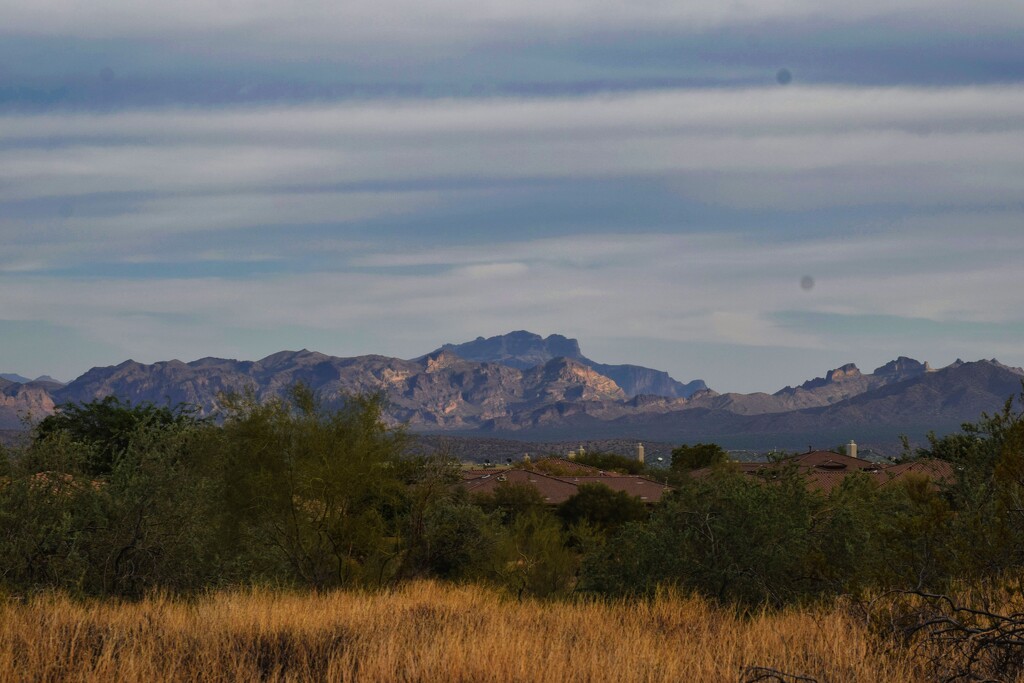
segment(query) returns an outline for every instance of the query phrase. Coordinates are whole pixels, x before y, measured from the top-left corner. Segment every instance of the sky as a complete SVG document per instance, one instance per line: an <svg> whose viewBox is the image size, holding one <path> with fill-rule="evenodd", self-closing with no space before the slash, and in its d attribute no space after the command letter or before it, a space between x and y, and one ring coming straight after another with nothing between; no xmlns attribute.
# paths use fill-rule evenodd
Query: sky
<svg viewBox="0 0 1024 683"><path fill-rule="evenodd" d="M450 343L522 329L577 337L585 354L598 362L644 364L722 391L775 391L853 361L867 372L902 354L942 367L958 358L1024 362L1024 2L772 0L692 1L300 0L94 0L0 0L0 371L70 380L94 366L212 356L256 360L279 350L305 348L343 357L374 353L410 359Z"/></svg>

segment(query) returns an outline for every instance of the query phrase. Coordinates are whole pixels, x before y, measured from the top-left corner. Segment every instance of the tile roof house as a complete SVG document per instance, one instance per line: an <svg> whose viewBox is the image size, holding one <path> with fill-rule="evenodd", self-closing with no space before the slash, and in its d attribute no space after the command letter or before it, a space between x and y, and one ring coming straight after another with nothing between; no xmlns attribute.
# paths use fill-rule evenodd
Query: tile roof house
<svg viewBox="0 0 1024 683"><path fill-rule="evenodd" d="M881 484L884 485L892 481L914 475L926 477L937 483L952 483L955 478L955 472L953 466L948 462L935 459L921 459L881 469L877 476Z"/></svg>
<svg viewBox="0 0 1024 683"><path fill-rule="evenodd" d="M859 472L867 474L880 486L912 476L926 477L936 484L948 483L954 479L954 470L948 462L930 459L923 459L895 465L887 465L829 451L812 450L805 453L788 457L778 462L746 462L730 463L734 468L743 473L764 478L781 467L793 466L808 479L808 486L827 494L837 487L848 475ZM691 472L691 476L702 478L711 473L711 468L702 468Z"/></svg>
<svg viewBox="0 0 1024 683"><path fill-rule="evenodd" d="M542 473L521 469L509 469L495 473L487 473L480 476L463 480L463 484L470 494L490 494L499 486L506 483L511 484L525 484L533 487L543 496L546 503L553 505L557 505L567 500L577 493L578 485Z"/></svg>
<svg viewBox="0 0 1024 683"><path fill-rule="evenodd" d="M566 481L570 481L578 486L583 484L596 483L603 484L615 491L622 491L632 496L638 497L645 502L658 502L662 497L671 488L648 478L636 475L612 475L606 474L598 476L584 476L565 478Z"/></svg>
<svg viewBox="0 0 1024 683"><path fill-rule="evenodd" d="M549 504L556 505L563 503L577 493L580 485L597 483L605 485L615 491L623 491L648 503L656 503L672 488L647 477L606 472L582 463L554 458L549 458L537 462L528 468L469 470L463 472L463 484L470 493L491 493L502 483L520 483L530 485L537 489Z"/></svg>

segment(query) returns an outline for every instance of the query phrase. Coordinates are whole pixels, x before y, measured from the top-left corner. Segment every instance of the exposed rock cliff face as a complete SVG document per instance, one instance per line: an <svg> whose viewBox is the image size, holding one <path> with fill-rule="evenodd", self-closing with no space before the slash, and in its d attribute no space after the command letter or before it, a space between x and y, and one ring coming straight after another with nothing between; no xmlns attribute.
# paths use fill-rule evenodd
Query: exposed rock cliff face
<svg viewBox="0 0 1024 683"><path fill-rule="evenodd" d="M545 401L566 401L625 400L626 394L614 381L582 363L566 358L556 358L549 361L544 365L524 371L523 376L524 383L527 388L527 398L537 398Z"/></svg>
<svg viewBox="0 0 1024 683"><path fill-rule="evenodd" d="M610 365L588 362L591 367L600 373L614 380L623 390L627 395L632 396L647 394L675 398L688 398L701 391L708 390L707 386L703 380L695 380L685 383L680 382L672 378L668 373L640 366L630 365Z"/></svg>
<svg viewBox="0 0 1024 683"><path fill-rule="evenodd" d="M255 362L207 358L190 363L171 361L145 366L131 360L111 368L95 368L56 393L61 401L87 401L113 394L135 401L184 402L199 406L203 414L216 414L224 408L222 394L251 392L260 400L282 395L298 381L312 387L327 405L340 405L348 395L382 392L388 399L391 419L419 428L473 429L489 421L531 411L556 402L591 401L621 402L626 396L614 382L581 363L564 358L553 359L542 366L522 371L505 365L469 361L444 350L410 361L380 356L336 358L305 350L297 352L281 352Z"/></svg>
<svg viewBox="0 0 1024 683"><path fill-rule="evenodd" d="M684 397L630 392L600 367L608 367L658 373L638 366L602 366L579 356L576 341L555 335L546 339L525 332L469 343L506 358L538 360L556 350L575 353L576 358L561 354L521 369L508 363L466 359L451 344L412 361L376 355L342 359L306 350L279 352L257 361L205 358L187 363L174 360L145 365L130 360L113 367L94 368L67 385L41 381L21 383L0 379L0 430L23 428L22 416L42 417L53 412L55 403L92 401L112 394L134 402L192 403L208 416L223 411L225 394L250 392L258 401L282 396L299 381L311 387L328 407L340 406L352 394L382 393L388 400L388 420L422 431L501 434L532 438L562 438L719 439L725 444L750 444L758 438L780 448L824 432L844 440L872 432L894 439L899 430L942 429L976 419L981 412L998 410L1009 395L1019 390L1024 371L993 361L959 362L935 372L925 363L902 357L865 375L850 363L819 377L772 394L720 394L705 388Z"/></svg>
<svg viewBox="0 0 1024 683"><path fill-rule="evenodd" d="M23 428L25 419L38 419L50 414L54 411L54 401L45 383L30 382L26 384L11 382L7 380L0 379L0 430L11 430Z"/></svg>
<svg viewBox="0 0 1024 683"><path fill-rule="evenodd" d="M829 371L824 378L820 377L806 381L797 388L810 391L833 384L846 381L856 380L862 378L863 376L858 367L853 363L849 363L837 368Z"/></svg>
<svg viewBox="0 0 1024 683"><path fill-rule="evenodd" d="M702 379L685 383L679 382L665 372L635 365L613 365L597 363L582 355L578 341L561 335L553 334L545 338L527 331L516 331L510 333L489 338L479 337L473 341L460 344L446 344L439 349L452 352L468 360L498 363L523 370L541 366L553 359L561 357L576 361L593 369L602 375L613 380L628 396L647 394L676 398L685 398L708 388Z"/></svg>
<svg viewBox="0 0 1024 683"><path fill-rule="evenodd" d="M885 378L890 381L897 381L919 376L933 370L927 362L923 363L905 356L901 356L894 360L876 369L873 374L876 376Z"/></svg>

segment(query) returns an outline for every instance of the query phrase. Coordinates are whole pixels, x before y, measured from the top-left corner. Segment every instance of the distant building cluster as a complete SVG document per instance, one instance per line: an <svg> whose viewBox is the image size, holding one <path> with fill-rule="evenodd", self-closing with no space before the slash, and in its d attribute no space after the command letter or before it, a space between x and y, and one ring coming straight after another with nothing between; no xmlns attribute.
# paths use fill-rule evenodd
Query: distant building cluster
<svg viewBox="0 0 1024 683"><path fill-rule="evenodd" d="M778 474L788 467L795 467L807 480L810 487L828 493L841 484L846 477L856 473L864 473L881 486L910 477L926 477L936 484L952 482L954 475L953 467L947 462L933 459L922 459L900 464L889 465L871 462L857 457L857 446L852 442L847 448L849 455L823 450L810 450L805 453L785 458L775 462L733 462L731 466L748 475L769 479ZM694 470L691 475L697 478L707 477L712 471L711 467Z"/></svg>
<svg viewBox="0 0 1024 683"><path fill-rule="evenodd" d="M471 494L489 494L502 484L524 484L535 488L549 505L561 504L577 494L582 484L602 484L615 491L622 491L639 498L643 503L657 503L671 487L644 476L608 472L573 460L558 458L545 458L532 462L524 457L523 468L492 468L463 471L463 484Z"/></svg>
<svg viewBox="0 0 1024 683"><path fill-rule="evenodd" d="M581 445L578 451L570 451L566 457L547 457L533 461L528 454L523 456L520 466L511 466L495 467L488 464L484 468L463 470L462 484L470 493L490 494L502 484L524 484L534 488L550 506L560 504L577 494L581 485L598 483L639 498L643 502L652 504L660 501L672 487L645 476L606 471L578 461L586 453ZM955 477L954 470L948 462L932 459L922 459L899 464L878 463L858 458L858 445L852 441L846 446L847 454L832 451L811 449L804 453L766 462L728 462L729 467L768 482L792 468L805 478L810 488L828 493L840 485L845 478L854 474L864 474L877 484L882 486L912 477L926 478L935 485L952 482ZM692 477L699 479L711 474L713 467L705 467L689 472ZM636 448L636 459L643 464L645 447L639 443Z"/></svg>

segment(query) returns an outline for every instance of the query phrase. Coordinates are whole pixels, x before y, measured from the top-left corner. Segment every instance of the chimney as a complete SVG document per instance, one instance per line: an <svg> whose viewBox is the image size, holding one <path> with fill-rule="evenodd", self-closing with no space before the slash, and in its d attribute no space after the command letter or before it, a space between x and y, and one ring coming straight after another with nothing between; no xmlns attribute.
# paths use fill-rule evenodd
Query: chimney
<svg viewBox="0 0 1024 683"><path fill-rule="evenodd" d="M854 440L851 439L850 443L847 446L847 453L850 457L857 458L858 456L858 447Z"/></svg>
<svg viewBox="0 0 1024 683"><path fill-rule="evenodd" d="M644 447L642 443L638 443L637 448L637 459L639 463L643 464L645 459Z"/></svg>

